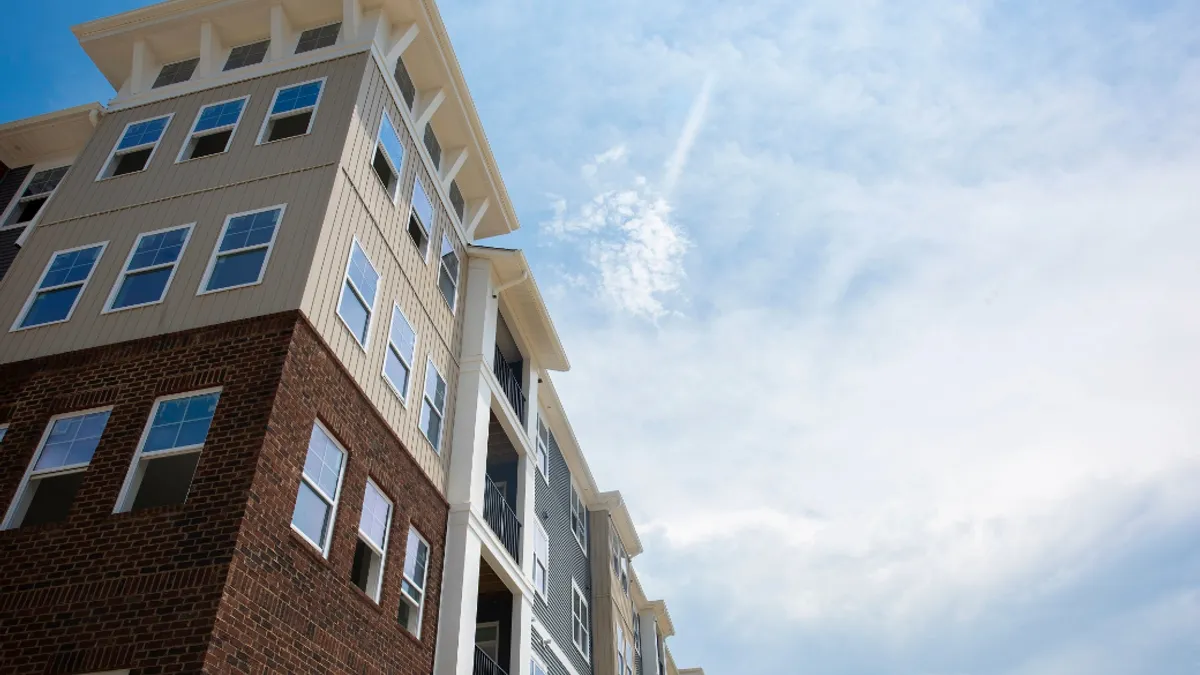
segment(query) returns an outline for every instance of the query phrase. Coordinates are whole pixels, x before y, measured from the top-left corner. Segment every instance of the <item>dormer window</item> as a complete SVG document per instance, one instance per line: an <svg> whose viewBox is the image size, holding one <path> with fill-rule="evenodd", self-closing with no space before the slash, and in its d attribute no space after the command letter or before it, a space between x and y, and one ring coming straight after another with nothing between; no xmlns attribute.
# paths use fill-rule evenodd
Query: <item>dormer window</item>
<svg viewBox="0 0 1200 675"><path fill-rule="evenodd" d="M341 23L340 22L305 30L300 37L294 54L299 54L334 45L340 31Z"/></svg>
<svg viewBox="0 0 1200 675"><path fill-rule="evenodd" d="M11 212L5 225L14 225L27 223L34 220L57 187L70 167L65 166L36 172L17 203Z"/></svg>
<svg viewBox="0 0 1200 675"><path fill-rule="evenodd" d="M225 71L232 70L260 63L264 60L270 45L270 39L241 46L234 47L231 51L223 69Z"/></svg>
<svg viewBox="0 0 1200 675"><path fill-rule="evenodd" d="M164 65L161 69L151 88L157 88L187 81L191 78L199 62L199 58L197 57Z"/></svg>

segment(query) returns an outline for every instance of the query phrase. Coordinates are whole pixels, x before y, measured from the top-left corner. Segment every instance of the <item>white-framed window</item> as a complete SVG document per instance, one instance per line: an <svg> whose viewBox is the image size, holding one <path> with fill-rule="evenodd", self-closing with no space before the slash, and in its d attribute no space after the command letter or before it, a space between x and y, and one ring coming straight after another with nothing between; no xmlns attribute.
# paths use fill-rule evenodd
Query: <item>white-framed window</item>
<svg viewBox="0 0 1200 675"><path fill-rule="evenodd" d="M415 332L398 304L394 304L383 368L383 376L393 391L403 403L407 404L410 381L412 380L412 365L415 358L416 336Z"/></svg>
<svg viewBox="0 0 1200 675"><path fill-rule="evenodd" d="M7 423L3 424L0 424L0 443L2 443L5 436L6 436L8 428L8 424Z"/></svg>
<svg viewBox="0 0 1200 675"><path fill-rule="evenodd" d="M203 277L197 295L255 285L261 283L286 206L277 205L261 209L233 214L227 216Z"/></svg>
<svg viewBox="0 0 1200 675"><path fill-rule="evenodd" d="M612 562L614 575L619 581L627 596L630 591L628 568L628 556L617 532L614 526L611 536ZM610 527L612 527L612 523L610 519Z"/></svg>
<svg viewBox="0 0 1200 675"><path fill-rule="evenodd" d="M43 207L55 191L69 169L70 165L37 171L28 179L19 199L11 206L3 224L4 228L22 226L34 221L41 212Z"/></svg>
<svg viewBox="0 0 1200 675"><path fill-rule="evenodd" d="M398 613L398 620L410 633L419 638L420 637L428 567L429 563L429 546L425 539L414 529L410 527L407 541L403 577L401 587L401 601Z"/></svg>
<svg viewBox="0 0 1200 675"><path fill-rule="evenodd" d="M50 419L31 462L24 475L3 522L3 529L60 521L66 519L93 455L98 445L111 412L111 407L59 414Z"/></svg>
<svg viewBox="0 0 1200 675"><path fill-rule="evenodd" d="M531 653L530 671L530 675L549 675L549 671L545 665L536 654Z"/></svg>
<svg viewBox="0 0 1200 675"><path fill-rule="evenodd" d="M536 528L535 530L534 555L532 567L532 579L536 594L545 601L547 597L547 584L549 557L549 537L541 522L535 521Z"/></svg>
<svg viewBox="0 0 1200 675"><path fill-rule="evenodd" d="M374 156L372 162L372 167L393 205L397 201L399 194L398 189L404 154L404 149L399 136L387 112L383 110Z"/></svg>
<svg viewBox="0 0 1200 675"><path fill-rule="evenodd" d="M207 105L199 110L186 140L181 149L176 163L224 153L229 149L232 140L251 96L246 96Z"/></svg>
<svg viewBox="0 0 1200 675"><path fill-rule="evenodd" d="M232 48L222 71L227 71L260 63L264 60L269 48L270 39L238 46Z"/></svg>
<svg viewBox="0 0 1200 675"><path fill-rule="evenodd" d="M331 538L345 465L345 451L319 421L313 425L292 519L292 528L327 557Z"/></svg>
<svg viewBox="0 0 1200 675"><path fill-rule="evenodd" d="M641 639L642 635L641 626L641 617L635 610L632 615L633 631L633 650L635 657L640 659L641 651Z"/></svg>
<svg viewBox="0 0 1200 675"><path fill-rule="evenodd" d="M379 274L355 236L349 255L340 300L336 311L338 316L346 327L354 336L358 344L366 351L369 342L371 321L374 314L379 278Z"/></svg>
<svg viewBox="0 0 1200 675"><path fill-rule="evenodd" d="M627 637L618 617L614 617L616 637L615 644L617 660L617 675L626 675L628 666L628 646Z"/></svg>
<svg viewBox="0 0 1200 675"><path fill-rule="evenodd" d="M570 482L570 500L571 528L576 540L586 556L588 551L587 542L587 512L582 499L573 479Z"/></svg>
<svg viewBox="0 0 1200 675"><path fill-rule="evenodd" d="M534 458L538 471L548 484L548 463L550 442L549 440L550 432L548 427L539 415L537 422L537 439L534 448Z"/></svg>
<svg viewBox="0 0 1200 675"><path fill-rule="evenodd" d="M264 119L258 138L257 144L263 144L309 134L311 130L323 91L324 78L278 88L274 93L268 114Z"/></svg>
<svg viewBox="0 0 1200 675"><path fill-rule="evenodd" d="M115 512L124 512L185 502L220 396L220 388L161 397L155 402L120 494Z"/></svg>
<svg viewBox="0 0 1200 675"><path fill-rule="evenodd" d="M392 503L372 480L368 477L358 531L359 535L352 566L352 580L361 590L378 603L380 599L392 511Z"/></svg>
<svg viewBox="0 0 1200 675"><path fill-rule="evenodd" d="M414 181L408 229L409 236L424 260L428 260L429 243L433 225L433 207L423 187L422 180L418 176Z"/></svg>
<svg viewBox="0 0 1200 675"><path fill-rule="evenodd" d="M589 606L586 595L582 592L577 582L572 578L572 642L585 658L590 658L590 619Z"/></svg>
<svg viewBox="0 0 1200 675"><path fill-rule="evenodd" d="M199 63L199 58L196 57L166 64L162 66L151 88L157 88L187 81L192 77Z"/></svg>
<svg viewBox="0 0 1200 675"><path fill-rule="evenodd" d="M194 223L140 234L131 248L121 274L115 282L105 306L104 313L156 304L163 300L178 267L178 263L189 240Z"/></svg>
<svg viewBox="0 0 1200 675"><path fill-rule="evenodd" d="M172 118L174 113L127 124L96 179L100 180L143 171L148 167Z"/></svg>
<svg viewBox="0 0 1200 675"><path fill-rule="evenodd" d="M341 26L340 21L303 31L300 36L294 53L299 54L334 45L337 40Z"/></svg>
<svg viewBox="0 0 1200 675"><path fill-rule="evenodd" d="M475 646L490 658L494 663L499 661L499 629L500 625L498 621L491 621L487 622L477 622L475 632Z"/></svg>
<svg viewBox="0 0 1200 675"><path fill-rule="evenodd" d="M104 242L54 252L13 325L11 331L64 322L70 319L108 243Z"/></svg>
<svg viewBox="0 0 1200 675"><path fill-rule="evenodd" d="M433 446L435 450L440 453L440 446L445 412L446 394L446 382L430 357L427 362L427 367L425 378L423 402L420 419L421 428L425 436Z"/></svg>
<svg viewBox="0 0 1200 675"><path fill-rule="evenodd" d="M443 233L443 240L438 284L442 296L448 305L452 313L455 312L460 269L459 259L448 236Z"/></svg>

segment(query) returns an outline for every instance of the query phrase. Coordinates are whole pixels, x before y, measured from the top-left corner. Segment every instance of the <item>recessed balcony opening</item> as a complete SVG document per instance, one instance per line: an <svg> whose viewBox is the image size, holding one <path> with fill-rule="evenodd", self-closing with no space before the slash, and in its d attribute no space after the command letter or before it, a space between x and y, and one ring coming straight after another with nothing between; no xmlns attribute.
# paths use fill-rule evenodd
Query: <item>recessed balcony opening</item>
<svg viewBox="0 0 1200 675"><path fill-rule="evenodd" d="M496 345L493 367L494 373L517 417L521 424L525 424L526 395L523 390L523 375L524 369L523 356L505 320L502 312L497 312Z"/></svg>
<svg viewBox="0 0 1200 675"><path fill-rule="evenodd" d="M511 668L512 613L513 601L512 593L486 561L481 558L477 610L473 675L507 675Z"/></svg>
<svg viewBox="0 0 1200 675"><path fill-rule="evenodd" d="M500 421L493 412L490 416L484 497L484 518L514 561L520 565L522 524L517 514L517 495L519 475L519 456Z"/></svg>

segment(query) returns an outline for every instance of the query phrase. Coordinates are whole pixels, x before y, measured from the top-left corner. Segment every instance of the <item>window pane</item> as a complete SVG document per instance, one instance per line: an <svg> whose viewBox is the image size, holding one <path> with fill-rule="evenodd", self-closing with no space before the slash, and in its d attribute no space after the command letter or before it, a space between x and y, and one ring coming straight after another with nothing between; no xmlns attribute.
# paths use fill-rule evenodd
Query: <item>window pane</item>
<svg viewBox="0 0 1200 675"><path fill-rule="evenodd" d="M423 591L425 580L426 569L428 562L428 547L415 531L410 529L406 549L404 568L404 577L410 581L416 590Z"/></svg>
<svg viewBox="0 0 1200 675"><path fill-rule="evenodd" d="M427 367L425 386L425 392L439 412L444 410L446 387L445 383L431 361L429 361Z"/></svg>
<svg viewBox="0 0 1200 675"><path fill-rule="evenodd" d="M382 117L381 126L379 137L380 142L396 170L399 171L402 163L404 153L402 144L388 116L385 113Z"/></svg>
<svg viewBox="0 0 1200 675"><path fill-rule="evenodd" d="M461 223L465 215L465 201L458 186L457 181L455 180L451 182L449 193L450 200L454 210Z"/></svg>
<svg viewBox="0 0 1200 675"><path fill-rule="evenodd" d="M382 551L384 546L388 521L391 505L372 483L368 482L365 491L363 508L359 527L363 534Z"/></svg>
<svg viewBox="0 0 1200 675"><path fill-rule="evenodd" d="M124 279L113 302L113 308L117 309L157 302L161 300L168 281L173 270L170 266L145 272L135 273L127 275Z"/></svg>
<svg viewBox="0 0 1200 675"><path fill-rule="evenodd" d="M133 270L155 265L171 263L175 262L179 256L187 236L188 228L180 228L170 231L141 237L134 253L130 260L129 269Z"/></svg>
<svg viewBox="0 0 1200 675"><path fill-rule="evenodd" d="M258 281L267 252L266 247L246 252L220 256L215 264L207 286L207 290L214 290L254 283Z"/></svg>
<svg viewBox="0 0 1200 675"><path fill-rule="evenodd" d="M202 444L205 440L219 399L219 392L184 398L179 398L160 402L143 449L146 453L181 447L185 447Z"/></svg>
<svg viewBox="0 0 1200 675"><path fill-rule="evenodd" d="M394 78L405 102L408 107L411 108L415 99L415 86L405 65L402 58L398 58L396 66L394 70Z"/></svg>
<svg viewBox="0 0 1200 675"><path fill-rule="evenodd" d="M402 397L407 394L409 371L408 367L403 363L393 350L389 348L386 354L384 371L386 376L393 386Z"/></svg>
<svg viewBox="0 0 1200 675"><path fill-rule="evenodd" d="M436 449L440 449L441 419L441 415L431 407L427 398L423 403L421 415L421 427L427 438Z"/></svg>
<svg viewBox="0 0 1200 675"><path fill-rule="evenodd" d="M258 42L239 46L232 49L223 70L227 71L238 68L259 63L263 61L268 50L270 41L268 40Z"/></svg>
<svg viewBox="0 0 1200 675"><path fill-rule="evenodd" d="M235 124L245 103L245 98L204 107L196 124L195 131L198 132Z"/></svg>
<svg viewBox="0 0 1200 675"><path fill-rule="evenodd" d="M186 81L191 78L199 62L199 58L194 58L183 61L168 64L162 67L152 87L155 88Z"/></svg>
<svg viewBox="0 0 1200 675"><path fill-rule="evenodd" d="M223 252L252 246L266 244L270 242L280 214L279 208L238 216L230 219L229 223L221 242L219 250Z"/></svg>
<svg viewBox="0 0 1200 675"><path fill-rule="evenodd" d="M324 26L307 30L302 33L299 39L295 53L298 54L325 47L335 45L341 24L335 23Z"/></svg>
<svg viewBox="0 0 1200 675"><path fill-rule="evenodd" d="M411 364L414 356L416 336L412 328L398 308L394 308L389 337L391 341L405 361Z"/></svg>
<svg viewBox="0 0 1200 675"><path fill-rule="evenodd" d="M85 415L62 418L53 423L44 448L35 467L37 471L56 468L89 462L98 444L111 411L102 411Z"/></svg>
<svg viewBox="0 0 1200 675"><path fill-rule="evenodd" d="M324 545L324 539L327 527L330 507L307 483L301 481L292 522L299 530L319 545Z"/></svg>
<svg viewBox="0 0 1200 675"><path fill-rule="evenodd" d="M102 247L98 245L89 248L57 254L54 258L42 282L39 287L43 288L82 281L86 279L100 254Z"/></svg>
<svg viewBox="0 0 1200 675"><path fill-rule="evenodd" d="M417 179L414 183L414 189L412 203L412 207L414 211L427 231L431 230L433 223L433 207L423 187L421 179Z"/></svg>
<svg viewBox="0 0 1200 675"><path fill-rule="evenodd" d="M132 124L125 132L118 146L118 150L124 149L155 142L160 138L170 118L164 117Z"/></svg>
<svg viewBox="0 0 1200 675"><path fill-rule="evenodd" d="M22 196L27 197L37 195L50 193L55 189L70 167L65 166L47 170L40 171L34 175Z"/></svg>
<svg viewBox="0 0 1200 675"><path fill-rule="evenodd" d="M343 288L338 308L338 314L354 334L357 341L364 346L367 342L369 329L369 313L367 308L351 287L348 281L343 284Z"/></svg>
<svg viewBox="0 0 1200 675"><path fill-rule="evenodd" d="M21 323L21 327L27 327L65 320L69 314L76 298L81 291L82 286L73 286L71 287L38 293L28 312Z"/></svg>
<svg viewBox="0 0 1200 675"><path fill-rule="evenodd" d="M272 114L276 114L314 106L317 101L323 83L318 81L294 86L280 91L272 108Z"/></svg>
<svg viewBox="0 0 1200 675"><path fill-rule="evenodd" d="M358 290L362 295L367 304L368 308L374 304L379 276L371 264L365 253L356 241L352 251L349 263L348 274Z"/></svg>
<svg viewBox="0 0 1200 675"><path fill-rule="evenodd" d="M130 510L185 503L201 452L190 452L181 454L157 458L146 463L140 486Z"/></svg>
<svg viewBox="0 0 1200 675"><path fill-rule="evenodd" d="M424 131L424 143L431 157L434 166L440 168L441 149L440 144L432 127L431 124L427 124Z"/></svg>
<svg viewBox="0 0 1200 675"><path fill-rule="evenodd" d="M20 524L24 527L65 520L86 474L80 471L63 475L48 476L31 481L29 489L33 490L33 495Z"/></svg>
<svg viewBox="0 0 1200 675"><path fill-rule="evenodd" d="M330 500L335 499L340 475L343 456L341 451L318 425L314 425L310 438L304 469L304 474L318 486Z"/></svg>

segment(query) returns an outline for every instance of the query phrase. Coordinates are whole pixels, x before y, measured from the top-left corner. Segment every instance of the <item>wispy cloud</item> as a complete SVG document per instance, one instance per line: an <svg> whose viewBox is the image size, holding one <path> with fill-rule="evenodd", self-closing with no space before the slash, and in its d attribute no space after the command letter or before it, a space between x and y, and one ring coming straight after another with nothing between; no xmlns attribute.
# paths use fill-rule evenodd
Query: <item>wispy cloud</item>
<svg viewBox="0 0 1200 675"><path fill-rule="evenodd" d="M705 77L700 91L692 104L681 132L674 149L666 164L663 192L669 198L672 194L686 165L688 157L704 122L708 107L712 89L716 78L712 73Z"/></svg>

